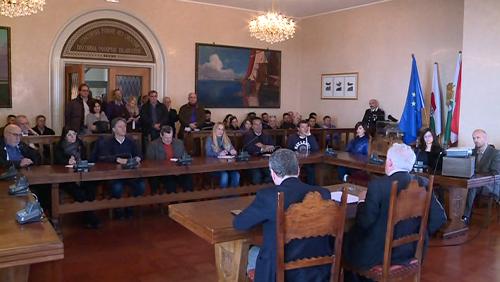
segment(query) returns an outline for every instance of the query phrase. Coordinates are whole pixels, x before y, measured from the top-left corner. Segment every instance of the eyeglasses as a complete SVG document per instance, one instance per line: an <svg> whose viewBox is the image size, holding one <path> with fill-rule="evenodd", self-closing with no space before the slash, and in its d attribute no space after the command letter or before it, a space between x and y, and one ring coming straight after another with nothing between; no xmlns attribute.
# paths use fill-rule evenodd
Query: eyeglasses
<svg viewBox="0 0 500 282"><path fill-rule="evenodd" d="M19 138L23 136L22 133L14 133L10 132L9 134L15 137L19 137Z"/></svg>

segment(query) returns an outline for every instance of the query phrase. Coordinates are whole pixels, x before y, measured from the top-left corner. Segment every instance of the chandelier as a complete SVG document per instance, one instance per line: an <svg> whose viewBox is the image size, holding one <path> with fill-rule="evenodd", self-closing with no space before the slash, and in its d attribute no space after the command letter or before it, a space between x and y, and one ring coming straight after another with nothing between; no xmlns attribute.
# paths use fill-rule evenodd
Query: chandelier
<svg viewBox="0 0 500 282"><path fill-rule="evenodd" d="M45 4L45 0L0 0L0 14L4 16L10 17L14 17L25 16L35 14L40 11L43 11L43 7Z"/></svg>
<svg viewBox="0 0 500 282"><path fill-rule="evenodd" d="M272 11L265 14L259 16L255 18L250 21L249 26L250 35L262 41L265 41L271 44L284 41L294 36L296 24L293 20L286 17L274 11L274 0L273 0Z"/></svg>

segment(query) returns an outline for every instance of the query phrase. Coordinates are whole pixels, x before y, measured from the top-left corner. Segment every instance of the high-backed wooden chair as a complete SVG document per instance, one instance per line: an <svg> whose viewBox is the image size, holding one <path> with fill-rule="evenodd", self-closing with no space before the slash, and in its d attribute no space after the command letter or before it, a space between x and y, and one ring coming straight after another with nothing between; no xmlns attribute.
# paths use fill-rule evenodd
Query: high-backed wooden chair
<svg viewBox="0 0 500 282"><path fill-rule="evenodd" d="M26 136L22 137L22 141L28 144L33 144L37 150L41 158L41 164L50 164L50 165L54 164L54 151L55 145L59 140L61 136L47 135L42 135L40 136Z"/></svg>
<svg viewBox="0 0 500 282"><path fill-rule="evenodd" d="M342 198L340 205L331 200L324 200L319 192L311 192L307 194L302 202L290 205L286 211L284 207L284 198L286 195L282 192L278 192L277 219L277 282L283 282L285 277L285 271L295 269L313 266L332 264L331 281L340 281L340 261L342 250L342 243L345 223L347 190L344 186ZM294 239L303 239L307 238L328 235L335 237L335 254L331 256L308 258L285 262L285 244Z"/></svg>
<svg viewBox="0 0 500 282"><path fill-rule="evenodd" d="M377 281L397 281L410 278L414 281L420 281L423 247L425 236L427 230L429 211L433 188L433 178L432 174L429 178L429 187L426 191L425 187L420 187L416 180L412 180L409 184L407 188L398 193L397 185L396 181L392 183L389 210L385 243L383 264L373 267L367 271L357 271L347 266L346 268L368 278ZM417 241L417 245L414 256L408 265L391 265L392 249L402 245L413 243ZM420 218L420 226L417 233L410 234L394 240L394 228L398 223L412 218Z"/></svg>

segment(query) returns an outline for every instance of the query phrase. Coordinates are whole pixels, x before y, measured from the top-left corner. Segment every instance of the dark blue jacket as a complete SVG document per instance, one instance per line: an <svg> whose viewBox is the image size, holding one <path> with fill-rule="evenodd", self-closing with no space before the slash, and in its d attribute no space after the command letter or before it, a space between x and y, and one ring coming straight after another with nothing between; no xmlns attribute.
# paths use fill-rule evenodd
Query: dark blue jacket
<svg viewBox="0 0 500 282"><path fill-rule="evenodd" d="M353 267L360 269L368 269L376 265L381 265L383 260L391 186L393 181L398 181L398 192L406 188L411 179L415 177L406 172L397 172L390 176L384 176L369 183L365 202L358 205L355 223L349 232L344 236L343 261ZM426 237L426 242L428 241L428 235L437 231L446 221L446 216L443 208L434 196L432 196L428 224L428 233ZM414 256L416 247L416 243L402 245L392 250L392 264L407 264ZM418 232L419 226L418 219L411 219L398 223L395 227L394 238L396 239L414 232ZM428 179L421 177L417 177L420 186L428 187ZM424 247L425 251L426 243Z"/></svg>
<svg viewBox="0 0 500 282"><path fill-rule="evenodd" d="M119 157L123 158L142 157L137 145L131 138L125 137L124 143L120 144L113 135L111 137L99 139L97 142L91 157L91 162L109 162L113 163L116 162L116 158Z"/></svg>
<svg viewBox="0 0 500 282"><path fill-rule="evenodd" d="M302 138L297 134L293 134L288 137L287 144L287 148L294 151L301 153L310 153L319 151L319 146L317 142L315 137L312 135L307 136L303 138Z"/></svg>
<svg viewBox="0 0 500 282"><path fill-rule="evenodd" d="M274 282L276 278L276 216L277 192L282 190L285 194L285 208L294 203L301 202L307 193L313 191L319 191L324 199L330 199L330 193L327 189L316 186L311 186L302 182L296 177L285 179L280 185L258 191L254 200L249 207L236 216L233 222L234 227L239 230L248 230L256 226L262 225L264 242L257 259L256 267L255 282ZM285 256L286 261L294 260L300 258L329 255L333 254L333 239L329 237L319 237L310 239L294 240L286 245ZM285 280L289 282L298 281L302 282L306 281L310 282L329 281L330 275L330 265L306 268L287 271Z"/></svg>
<svg viewBox="0 0 500 282"><path fill-rule="evenodd" d="M369 139L367 135L362 136L364 137L359 138L357 137L349 142L347 146L346 151L347 152L355 154L367 155L368 153L368 145Z"/></svg>
<svg viewBox="0 0 500 282"><path fill-rule="evenodd" d="M244 136L243 141L243 145L242 150L247 151L249 154L254 155L258 155L261 153L260 148L255 145L255 144L260 142L261 143L265 145L274 145L274 142L272 137L262 132L260 136L256 135L253 130L249 130Z"/></svg>

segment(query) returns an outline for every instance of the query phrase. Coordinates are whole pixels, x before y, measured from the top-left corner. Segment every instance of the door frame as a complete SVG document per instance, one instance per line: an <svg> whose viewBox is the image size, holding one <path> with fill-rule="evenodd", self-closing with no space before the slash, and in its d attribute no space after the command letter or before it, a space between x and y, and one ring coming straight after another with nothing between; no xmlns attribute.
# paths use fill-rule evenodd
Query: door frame
<svg viewBox="0 0 500 282"><path fill-rule="evenodd" d="M162 97L166 91L167 82L166 77L166 63L163 48L154 33L144 22L132 15L121 11L106 9L86 12L70 20L57 35L52 47L50 55L49 100L49 106L51 114L49 123L59 135L64 124L65 74L65 68L66 64L76 64L95 65L125 67L143 67L151 69L150 76L150 87L157 90ZM81 26L91 21L104 18L110 18L119 20L129 23L142 33L150 45L155 58L155 63L143 63L114 61L92 60L61 58L63 47L70 35Z"/></svg>

